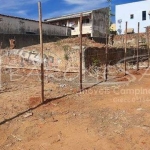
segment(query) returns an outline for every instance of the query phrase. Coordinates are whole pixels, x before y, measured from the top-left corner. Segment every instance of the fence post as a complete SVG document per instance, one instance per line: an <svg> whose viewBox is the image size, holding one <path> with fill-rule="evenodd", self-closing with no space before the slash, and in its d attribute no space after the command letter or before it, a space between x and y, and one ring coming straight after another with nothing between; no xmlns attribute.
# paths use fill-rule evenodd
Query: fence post
<svg viewBox="0 0 150 150"><path fill-rule="evenodd" d="M80 15L80 55L79 53L80 59L80 91L82 91L82 12Z"/></svg>
<svg viewBox="0 0 150 150"><path fill-rule="evenodd" d="M149 60L150 55L149 48L149 30L147 26L146 28L147 40L147 46L148 58L148 69L150 65L150 58Z"/></svg>
<svg viewBox="0 0 150 150"><path fill-rule="evenodd" d="M106 43L105 56L106 57L105 60L106 58L105 63L105 83L107 81L108 77L108 30L107 26L108 28L106 17L105 19L106 33Z"/></svg>
<svg viewBox="0 0 150 150"><path fill-rule="evenodd" d="M140 23L138 21L138 31L137 42L138 40L137 45L137 72L139 69L139 33Z"/></svg>
<svg viewBox="0 0 150 150"><path fill-rule="evenodd" d="M126 76L126 69L127 71L126 64L126 58L127 46L127 22L126 22L125 35L125 45L124 58L124 64L125 74Z"/></svg>
<svg viewBox="0 0 150 150"><path fill-rule="evenodd" d="M43 43L42 28L42 13L41 2L38 2L38 6L39 16L39 26L40 38L41 52L41 103L45 102L44 101L44 68L43 53Z"/></svg>
<svg viewBox="0 0 150 150"><path fill-rule="evenodd" d="M2 54L1 45L0 48L0 90L2 87Z"/></svg>

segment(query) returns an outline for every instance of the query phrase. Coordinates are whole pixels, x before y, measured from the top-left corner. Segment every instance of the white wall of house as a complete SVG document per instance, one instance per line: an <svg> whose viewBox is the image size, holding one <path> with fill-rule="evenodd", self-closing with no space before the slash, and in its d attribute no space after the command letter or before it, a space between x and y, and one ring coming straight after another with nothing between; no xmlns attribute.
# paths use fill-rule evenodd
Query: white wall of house
<svg viewBox="0 0 150 150"><path fill-rule="evenodd" d="M106 22L105 24L106 17L104 16L108 16L109 8L103 8L99 9L81 13L83 16L82 20L83 18L82 34L86 35L90 35L92 37L100 37L104 35L106 31ZM78 14L74 14L66 16L58 17L59 18L46 19L45 22L48 22L52 24L66 26L74 28L75 29L71 31L71 35L75 36L79 36L80 34L80 13L76 13Z"/></svg>
<svg viewBox="0 0 150 150"><path fill-rule="evenodd" d="M125 28L125 23L127 20L128 24L128 28L133 28L135 33L139 32L138 31L138 22L140 22L140 32L145 32L145 27L150 25L150 0L144 0L146 1L142 1L130 3L120 5L116 5L116 29L119 35L120 34L124 34ZM146 11L146 13L145 15L143 11Z"/></svg>
<svg viewBox="0 0 150 150"><path fill-rule="evenodd" d="M82 34L86 35L90 35L91 37L92 31L92 23L90 22L88 23L83 23L82 26ZM80 18L78 19L78 23L75 27L74 25L74 30L71 31L71 35L75 36L76 35L80 35Z"/></svg>
<svg viewBox="0 0 150 150"><path fill-rule="evenodd" d="M26 34L26 32L32 32L36 34L40 33L39 32L39 25L38 21L34 21L20 18L0 15L0 33L11 34ZM69 36L72 34L68 31L70 30L69 28L53 25L48 24L44 23L43 24L43 34L50 35L67 36L65 35Z"/></svg>
<svg viewBox="0 0 150 150"><path fill-rule="evenodd" d="M92 30L92 25L90 24L88 25L83 25L82 30L82 34L89 35L91 36ZM74 30L71 31L71 35L80 35L80 28L79 27L75 27Z"/></svg>

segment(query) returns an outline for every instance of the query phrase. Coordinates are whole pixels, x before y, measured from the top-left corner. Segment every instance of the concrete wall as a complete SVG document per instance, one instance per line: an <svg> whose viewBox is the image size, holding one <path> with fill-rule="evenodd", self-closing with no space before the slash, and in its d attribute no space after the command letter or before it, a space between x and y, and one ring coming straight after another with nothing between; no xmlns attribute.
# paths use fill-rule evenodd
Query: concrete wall
<svg viewBox="0 0 150 150"><path fill-rule="evenodd" d="M27 32L31 32L37 34L39 34L39 25L38 21L30 20L21 18L6 16L0 15L0 33L9 34L26 34ZM43 24L43 34L48 35L66 36L70 36L71 34L71 30L69 28L58 26L48 24L44 23Z"/></svg>
<svg viewBox="0 0 150 150"><path fill-rule="evenodd" d="M138 31L138 22L140 22L140 32L145 32L145 28L143 27L149 26L150 22L150 14L149 16L150 8L150 1L148 0L144 0L146 1L142 1L130 3L121 5L117 5L116 8L116 27L118 34L124 34L125 28L125 23L127 20L128 24L128 28L134 28L134 32L137 33ZM146 11L146 20L142 20L142 11ZM133 20L132 18L131 20L130 16L132 13L134 16Z"/></svg>
<svg viewBox="0 0 150 150"><path fill-rule="evenodd" d="M85 68L87 69L91 68L89 67L93 65L95 66L99 66L100 68L100 66L105 64L106 63L106 59L105 48L89 47L87 49L86 47L84 54ZM124 49L122 48L109 48L108 51L108 63L109 65L113 65L117 63L124 63ZM134 63L136 63L136 49L132 48L134 49L127 49L127 55L126 53L127 61L127 62ZM148 53L147 49L139 49L139 55L147 55ZM139 61L143 61L143 57L145 58L145 56L142 56L139 59Z"/></svg>
<svg viewBox="0 0 150 150"><path fill-rule="evenodd" d="M125 35L124 34L122 35L115 35L114 38L114 42L113 46L118 47L124 47L125 45ZM129 47L133 47L131 46L136 47L137 45L137 41L138 43L137 39L138 35L137 33L133 34L128 34L127 37L127 46ZM144 43L145 42L146 44L146 40L147 36L146 38L146 33L140 33L139 36L139 41L143 42Z"/></svg>
<svg viewBox="0 0 150 150"><path fill-rule="evenodd" d="M82 34L86 35L90 35L91 37L92 29L92 24L90 23L88 24L83 24L82 29ZM80 29L78 25L77 27L73 28L75 29L71 31L71 35L80 35Z"/></svg>
<svg viewBox="0 0 150 150"><path fill-rule="evenodd" d="M109 14L108 16L109 10L109 8L102 8L104 9L94 10L92 13L92 21L93 19L92 28L93 28L92 31L93 29L92 33L92 37L99 37L104 36L104 35L106 32L106 28L110 28L108 26L109 21L108 23L109 19L108 18Z"/></svg>
<svg viewBox="0 0 150 150"><path fill-rule="evenodd" d="M34 35L18 34L0 34L0 44L2 41L2 48L9 48L10 44L9 43L9 39L15 39L16 43L16 48L20 48L28 46L35 45L40 43L40 40L39 35ZM58 40L66 38L66 36L55 36L43 35L43 41L44 43L49 42L54 42Z"/></svg>
<svg viewBox="0 0 150 150"><path fill-rule="evenodd" d="M106 32L106 28L109 28L105 25L107 24L108 26L108 15L109 9L107 8L104 8L100 9L92 11L92 12L89 18L90 18L90 22L86 24L83 23L82 26L82 33L85 35L90 35L92 37L103 37ZM80 19L79 17L78 22L79 22L77 27L75 27L75 30L72 30L71 35L79 35L80 33L80 29L79 27L80 23ZM88 17L83 17L83 19L85 19ZM105 20L106 18L106 22Z"/></svg>
<svg viewBox="0 0 150 150"><path fill-rule="evenodd" d="M143 33L140 33L139 36L139 43L140 41L139 45L148 44L148 38L149 40L149 45L150 43L150 27L147 27L147 32ZM114 37L113 42L114 40L113 46L118 47L124 47L125 45L125 34L121 34L123 35L114 35ZM130 47L136 47L137 45L138 40L137 42L138 34L136 33L132 34L127 34L127 46Z"/></svg>

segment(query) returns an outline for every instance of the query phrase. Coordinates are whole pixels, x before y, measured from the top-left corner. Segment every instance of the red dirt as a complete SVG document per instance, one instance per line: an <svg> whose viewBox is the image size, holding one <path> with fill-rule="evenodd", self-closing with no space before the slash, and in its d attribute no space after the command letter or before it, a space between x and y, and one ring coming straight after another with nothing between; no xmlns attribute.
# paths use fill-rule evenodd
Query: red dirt
<svg viewBox="0 0 150 150"><path fill-rule="evenodd" d="M39 97L31 97L29 100L29 106L32 107L39 104L41 100L41 98Z"/></svg>
<svg viewBox="0 0 150 150"><path fill-rule="evenodd" d="M124 78L119 79L116 81L128 81L128 79L124 77Z"/></svg>
<svg viewBox="0 0 150 150"><path fill-rule="evenodd" d="M82 92L83 93L75 93L79 88L78 86L74 87L70 86L68 82L65 87L60 87L59 83L45 83L45 98L47 99L45 104L30 110L34 114L28 118L24 118L24 115L29 108L39 104L40 100L39 96L40 94L40 82L32 82L29 80L23 83L15 82L8 83L11 85L11 89L0 94L0 106L1 110L0 115L0 149L5 150L61 150L135 150L150 150L150 94L149 90L150 84L148 75L139 80L143 75L135 75L136 81L126 84L106 85L100 84ZM144 69L139 73L144 72Z"/></svg>

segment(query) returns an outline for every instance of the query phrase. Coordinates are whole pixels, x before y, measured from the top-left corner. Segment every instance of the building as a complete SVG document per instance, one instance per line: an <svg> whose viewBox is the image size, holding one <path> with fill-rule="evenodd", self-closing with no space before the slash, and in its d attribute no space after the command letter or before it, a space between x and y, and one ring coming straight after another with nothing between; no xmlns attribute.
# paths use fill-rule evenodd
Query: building
<svg viewBox="0 0 150 150"><path fill-rule="evenodd" d="M130 3L120 5L116 5L116 29L118 34L124 34L125 32L125 26L126 20L128 23L128 28L130 32L133 31L131 32L137 33L138 31L138 21L140 24L140 32L145 32L145 27L149 26L150 24L150 0L144 0L146 1L141 1Z"/></svg>
<svg viewBox="0 0 150 150"><path fill-rule="evenodd" d="M103 36L106 32L106 28L108 28L109 18L109 8L103 8L101 9L93 10L85 12L82 12L83 17L82 24L82 31L83 35L93 37L99 37ZM80 33L80 14L82 13L79 13L75 14L71 14L59 17L53 18L51 18L44 20L46 22L54 25L58 25L67 27L71 27L72 28L71 35L74 36L78 36Z"/></svg>
<svg viewBox="0 0 150 150"><path fill-rule="evenodd" d="M39 34L39 22L34 20L27 19L18 17L3 15L4 14L0 14L0 33L7 34ZM53 25L48 24L44 22L42 25L43 27L43 34L48 35L66 36L70 36L71 34L71 29L65 27Z"/></svg>
<svg viewBox="0 0 150 150"><path fill-rule="evenodd" d="M116 31L116 24L112 23L114 24L111 24L110 29L110 31Z"/></svg>

